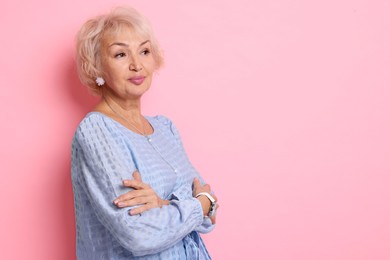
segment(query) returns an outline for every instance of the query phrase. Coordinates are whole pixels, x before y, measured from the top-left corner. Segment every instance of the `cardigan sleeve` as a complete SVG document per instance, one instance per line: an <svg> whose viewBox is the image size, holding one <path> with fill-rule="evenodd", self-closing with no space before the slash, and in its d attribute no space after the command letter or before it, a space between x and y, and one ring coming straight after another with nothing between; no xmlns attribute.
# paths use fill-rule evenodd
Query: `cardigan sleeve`
<svg viewBox="0 0 390 260"><path fill-rule="evenodd" d="M180 148L186 156L188 163L193 170L197 177L203 186L206 183L202 177L192 164L189 159L185 150L181 137L177 128L173 122L171 120L164 116L160 116L165 123L169 125L170 129L171 132L175 140L179 146ZM215 223L213 225L210 219L211 218L205 217L201 225L197 226L194 230L203 233L208 233L212 231L215 227ZM181 191L177 191L173 194L180 200L181 198ZM184 189L187 187L181 187Z"/></svg>
<svg viewBox="0 0 390 260"><path fill-rule="evenodd" d="M136 168L133 162L125 161L118 147L122 145L110 132L104 125L83 121L79 126L75 135L73 149L74 154L72 163L76 172L75 176L85 191L99 221L106 227L122 246L137 256L147 255L160 252L174 245L203 223L203 212L200 202L194 198L183 200L174 200L168 205L158 208L154 208L139 215L132 216L128 214L128 209L119 209L113 204L113 200L123 192L121 177L124 171L131 172Z"/></svg>

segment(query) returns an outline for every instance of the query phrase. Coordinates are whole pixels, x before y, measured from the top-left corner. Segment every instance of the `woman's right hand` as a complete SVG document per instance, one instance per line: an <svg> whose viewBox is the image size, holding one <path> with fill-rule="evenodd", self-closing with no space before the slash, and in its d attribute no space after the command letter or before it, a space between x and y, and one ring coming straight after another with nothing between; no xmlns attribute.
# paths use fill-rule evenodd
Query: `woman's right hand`
<svg viewBox="0 0 390 260"><path fill-rule="evenodd" d="M205 192L210 194L217 202L218 200L214 193L213 195L211 192L211 188L209 184L202 185L199 180L198 178L195 178L193 182L193 196L195 196L201 192ZM202 195L196 198L200 201L200 202L202 206L204 216L207 216L209 212L211 205L211 203L209 199L205 196ZM216 215L215 215L211 217L211 220L214 225L216 222ZM217 205L217 209L219 207L218 203Z"/></svg>
<svg viewBox="0 0 390 260"><path fill-rule="evenodd" d="M121 195L114 200L114 204L119 208L123 208L138 205L139 207L130 210L130 215L135 215L140 214L152 208L160 207L160 208L164 205L169 205L169 201L161 199L157 194L151 187L151 186L143 182L140 174L137 170L133 174L133 180L124 180L122 185L133 189Z"/></svg>

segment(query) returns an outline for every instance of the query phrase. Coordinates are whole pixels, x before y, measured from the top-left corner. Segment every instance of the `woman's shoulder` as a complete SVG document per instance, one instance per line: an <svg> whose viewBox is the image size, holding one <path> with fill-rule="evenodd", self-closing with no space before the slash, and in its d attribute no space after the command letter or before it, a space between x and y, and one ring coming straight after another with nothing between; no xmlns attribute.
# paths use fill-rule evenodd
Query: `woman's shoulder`
<svg viewBox="0 0 390 260"><path fill-rule="evenodd" d="M173 123L172 122L167 116L163 115L157 115L153 116L146 116L146 117L149 121L153 121L157 123L165 125L169 125Z"/></svg>
<svg viewBox="0 0 390 260"><path fill-rule="evenodd" d="M154 127L158 127L160 130L165 131L171 132L176 131L176 129L175 125L172 120L168 117L164 115L157 115L155 116L147 116L146 118L151 122Z"/></svg>
<svg viewBox="0 0 390 260"><path fill-rule="evenodd" d="M85 130L91 128L95 128L98 126L103 126L108 124L108 117L103 114L102 113L93 111L86 114L82 120L80 122L76 130L76 132Z"/></svg>
<svg viewBox="0 0 390 260"><path fill-rule="evenodd" d="M80 140L81 139L98 139L111 132L113 132L114 121L107 116L99 112L94 111L87 113L81 121L76 129L75 134L75 138Z"/></svg>

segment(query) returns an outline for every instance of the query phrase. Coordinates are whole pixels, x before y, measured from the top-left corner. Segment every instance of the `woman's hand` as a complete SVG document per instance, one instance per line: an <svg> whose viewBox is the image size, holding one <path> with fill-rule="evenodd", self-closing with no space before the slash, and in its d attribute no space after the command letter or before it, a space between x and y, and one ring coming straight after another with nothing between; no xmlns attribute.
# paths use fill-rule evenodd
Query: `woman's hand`
<svg viewBox="0 0 390 260"><path fill-rule="evenodd" d="M211 189L210 185L207 184L203 185L202 186L200 182L196 177L193 182L193 196L195 196L201 192L205 192L209 193L217 202L217 197L213 194L211 194ZM211 205L211 203L209 199L205 196L202 196L202 195L196 198L201 202L199 203L201 203L204 215L207 216L209 212ZM216 215L214 214L215 215L211 217L212 224L215 224L216 222ZM219 206L219 204L218 203L217 206L217 210Z"/></svg>
<svg viewBox="0 0 390 260"><path fill-rule="evenodd" d="M142 205L129 211L129 215L135 215L140 214L152 208L161 207L169 204L169 200L162 200L154 191L150 186L142 181L141 176L137 170L133 174L134 180L124 180L123 183L124 186L135 189L123 194L115 199L114 202L115 205L120 208L128 207L138 205Z"/></svg>

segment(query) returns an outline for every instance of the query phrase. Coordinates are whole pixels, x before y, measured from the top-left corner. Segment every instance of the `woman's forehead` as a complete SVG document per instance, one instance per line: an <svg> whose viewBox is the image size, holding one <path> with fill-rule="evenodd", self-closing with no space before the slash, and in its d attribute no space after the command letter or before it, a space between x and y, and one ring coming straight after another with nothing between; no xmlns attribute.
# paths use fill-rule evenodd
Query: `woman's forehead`
<svg viewBox="0 0 390 260"><path fill-rule="evenodd" d="M103 34L103 38L107 37L108 38L115 38L122 37L138 39L145 39L149 38L149 37L146 32L140 29L133 26L127 25L120 25L116 27L107 28Z"/></svg>
<svg viewBox="0 0 390 260"><path fill-rule="evenodd" d="M102 41L105 46L110 45L115 42L120 42L129 44L134 43L140 43L149 40L149 37L144 33L129 26L121 26L121 27L114 29L109 30L111 29L105 31L102 38Z"/></svg>

